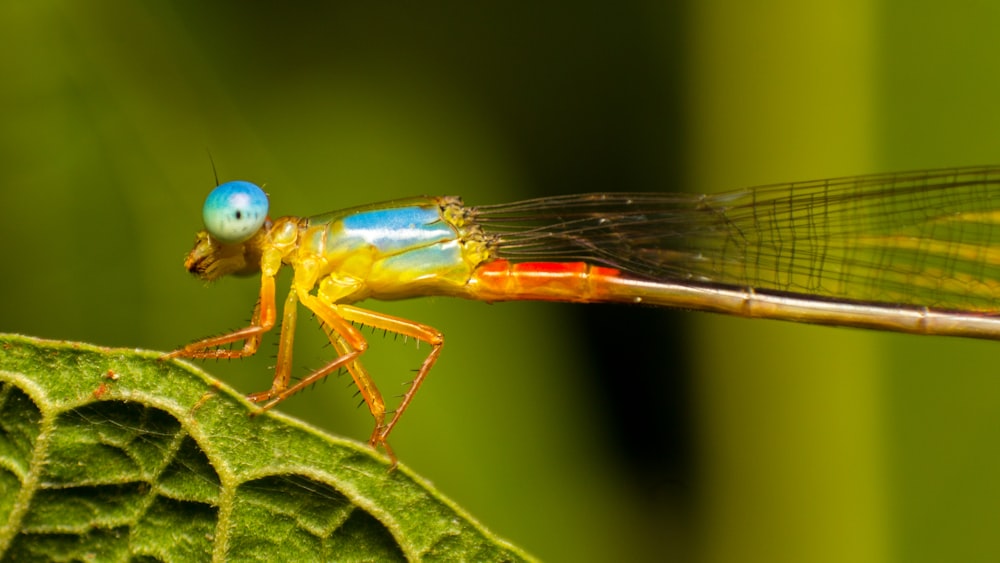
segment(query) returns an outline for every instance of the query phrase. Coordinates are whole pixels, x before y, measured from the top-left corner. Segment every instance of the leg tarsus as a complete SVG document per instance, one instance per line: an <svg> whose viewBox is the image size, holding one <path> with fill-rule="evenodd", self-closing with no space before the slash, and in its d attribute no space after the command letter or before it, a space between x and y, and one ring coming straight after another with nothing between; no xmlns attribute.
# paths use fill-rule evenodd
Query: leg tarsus
<svg viewBox="0 0 1000 563"><path fill-rule="evenodd" d="M388 469L388 473L394 471L398 465L398 460L388 442L383 439L379 443L390 461L390 465ZM373 448L377 450L378 449L376 445L372 445Z"/></svg>
<svg viewBox="0 0 1000 563"><path fill-rule="evenodd" d="M274 326L276 314L274 295L275 288L274 277L264 274L261 279L261 287L259 297L254 309L250 326L231 332L199 340L160 357L161 360L183 357L202 359L229 359L246 357L255 354L258 349L262 336ZM238 350L222 347L242 340L244 344L242 348Z"/></svg>

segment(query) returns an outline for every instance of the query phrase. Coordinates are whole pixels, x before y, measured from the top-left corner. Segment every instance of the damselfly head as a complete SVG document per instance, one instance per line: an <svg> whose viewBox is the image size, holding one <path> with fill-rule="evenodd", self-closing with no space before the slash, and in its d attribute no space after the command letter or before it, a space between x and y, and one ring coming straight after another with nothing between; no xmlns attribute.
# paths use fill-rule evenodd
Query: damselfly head
<svg viewBox="0 0 1000 563"><path fill-rule="evenodd" d="M195 244L185 259L185 267L189 272L206 281L214 280L226 275L250 275L260 272L261 244L265 241L271 221L267 221L254 236L245 242L234 244L227 244L219 240L206 231L201 231L197 234Z"/></svg>

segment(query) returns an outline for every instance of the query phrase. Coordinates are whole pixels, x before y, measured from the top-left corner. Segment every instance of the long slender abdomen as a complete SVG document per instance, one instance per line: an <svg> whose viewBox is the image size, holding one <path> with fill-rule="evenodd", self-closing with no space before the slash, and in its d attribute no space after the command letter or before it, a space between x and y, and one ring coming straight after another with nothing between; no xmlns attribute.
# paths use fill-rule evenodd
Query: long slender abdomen
<svg viewBox="0 0 1000 563"><path fill-rule="evenodd" d="M761 318L912 333L1000 339L1000 316L885 303L833 299L731 286L672 282L657 282L625 277L616 269L591 265L583 262L541 262L511 263L500 259L478 267L466 286L466 297L487 301L532 300L589 303L600 302L645 304L720 313L753 318Z"/></svg>

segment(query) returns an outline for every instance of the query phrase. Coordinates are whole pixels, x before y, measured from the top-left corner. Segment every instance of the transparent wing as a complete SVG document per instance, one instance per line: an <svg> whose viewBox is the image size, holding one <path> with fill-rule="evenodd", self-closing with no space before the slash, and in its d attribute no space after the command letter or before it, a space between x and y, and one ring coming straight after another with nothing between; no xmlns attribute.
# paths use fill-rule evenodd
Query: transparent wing
<svg viewBox="0 0 1000 563"><path fill-rule="evenodd" d="M642 279L698 284L745 287L837 299L972 311L996 311L1000 302L1000 168L978 167L850 177L761 187L710 195L622 193L561 196L473 208L472 214L486 232L496 236L499 256L512 261L587 261L614 267Z"/></svg>

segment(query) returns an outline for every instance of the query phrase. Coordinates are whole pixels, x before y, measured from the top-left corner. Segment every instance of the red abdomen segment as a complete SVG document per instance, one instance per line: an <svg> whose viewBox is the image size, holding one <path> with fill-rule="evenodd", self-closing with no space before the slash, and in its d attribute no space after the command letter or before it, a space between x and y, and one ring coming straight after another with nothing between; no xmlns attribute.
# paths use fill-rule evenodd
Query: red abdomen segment
<svg viewBox="0 0 1000 563"><path fill-rule="evenodd" d="M621 301L626 300L613 288L620 279L620 272L616 269L591 265L583 262L535 262L511 263L505 260L497 260L478 267L471 277L467 286L469 297L486 301L533 300L571 302L582 302Z"/></svg>

